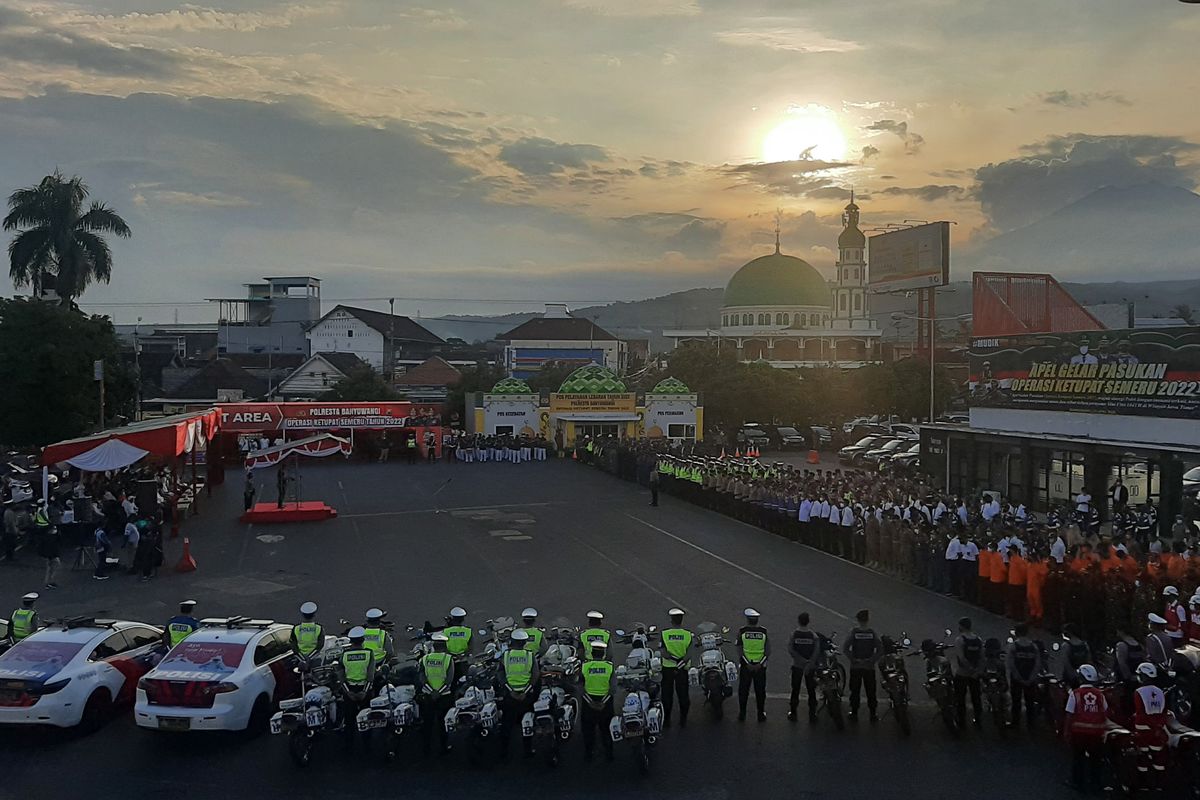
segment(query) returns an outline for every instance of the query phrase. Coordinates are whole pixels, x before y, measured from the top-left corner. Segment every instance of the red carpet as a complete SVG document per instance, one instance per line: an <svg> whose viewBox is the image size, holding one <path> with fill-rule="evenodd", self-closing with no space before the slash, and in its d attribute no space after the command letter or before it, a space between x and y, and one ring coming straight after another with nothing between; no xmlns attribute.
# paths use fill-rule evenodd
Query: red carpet
<svg viewBox="0 0 1200 800"><path fill-rule="evenodd" d="M319 501L288 502L281 510L275 503L258 503L251 510L244 513L240 519L245 523L286 523L323 520L337 516L337 510Z"/></svg>

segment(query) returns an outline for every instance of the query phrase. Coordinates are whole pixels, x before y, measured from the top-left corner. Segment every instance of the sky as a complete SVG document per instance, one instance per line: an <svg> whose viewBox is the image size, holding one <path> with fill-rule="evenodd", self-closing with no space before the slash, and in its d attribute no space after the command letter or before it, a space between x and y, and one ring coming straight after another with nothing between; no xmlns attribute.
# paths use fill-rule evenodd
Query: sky
<svg viewBox="0 0 1200 800"><path fill-rule="evenodd" d="M398 314L511 312L558 300L583 305L724 284L737 266L772 249L777 215L785 249L829 274L848 189L856 189L866 228L907 220L953 220L954 276L965 277L986 240L1036 221L1104 186L1157 182L1195 190L1200 152L1199 6L1168 0L961 0L423 0L311 0L297 4L249 0L212 6L145 0L76 3L0 0L0 192L32 184L56 168L79 176L130 223L134 237L114 243L114 280L86 292L83 306L124 322L214 319L205 298L243 296L242 284L272 274L322 277L325 298L381 308L393 296Z"/></svg>

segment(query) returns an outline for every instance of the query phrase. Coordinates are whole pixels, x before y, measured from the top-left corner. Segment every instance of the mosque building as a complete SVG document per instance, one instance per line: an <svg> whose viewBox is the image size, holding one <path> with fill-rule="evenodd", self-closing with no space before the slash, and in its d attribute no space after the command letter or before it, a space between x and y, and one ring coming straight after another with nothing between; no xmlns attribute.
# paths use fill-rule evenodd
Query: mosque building
<svg viewBox="0 0 1200 800"><path fill-rule="evenodd" d="M880 360L879 347L881 332L869 315L869 296L867 286L867 239L859 227L860 210L852 195L843 215L843 230L839 236L835 280L827 281L818 270L803 259L782 253L777 229L775 252L752 260L736 271L725 288L719 329L666 330L662 333L676 346L689 341L707 341L719 347L734 347L742 361L763 361L777 368L832 366L851 368Z"/></svg>

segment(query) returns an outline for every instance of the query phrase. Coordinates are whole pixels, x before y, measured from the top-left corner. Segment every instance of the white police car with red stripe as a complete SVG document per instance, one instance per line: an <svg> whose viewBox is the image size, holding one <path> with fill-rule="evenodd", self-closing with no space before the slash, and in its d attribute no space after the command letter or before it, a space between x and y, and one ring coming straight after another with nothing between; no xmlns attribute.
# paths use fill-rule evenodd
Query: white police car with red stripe
<svg viewBox="0 0 1200 800"><path fill-rule="evenodd" d="M300 682L293 669L298 662L290 647L291 627L274 621L232 617L202 620L200 628L174 647L158 665L138 682L134 721L142 728L175 732L221 730L265 729L279 700L297 696Z"/></svg>
<svg viewBox="0 0 1200 800"><path fill-rule="evenodd" d="M96 728L118 707L131 705L137 681L154 667L165 651L160 628L137 622L76 617L48 625L14 645L0 657L0 725L41 725L66 728L82 725L87 728Z"/></svg>

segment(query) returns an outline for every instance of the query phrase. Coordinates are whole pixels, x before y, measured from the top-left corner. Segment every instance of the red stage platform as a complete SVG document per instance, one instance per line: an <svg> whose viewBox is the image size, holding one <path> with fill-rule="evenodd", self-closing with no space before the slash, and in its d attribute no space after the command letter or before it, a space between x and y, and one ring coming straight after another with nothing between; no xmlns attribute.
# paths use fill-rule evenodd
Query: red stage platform
<svg viewBox="0 0 1200 800"><path fill-rule="evenodd" d="M322 502L316 501L300 502L292 502L286 503L283 508L279 508L276 503L258 503L251 510L244 513L240 519L245 523L286 523L324 520L337 516L337 510Z"/></svg>

